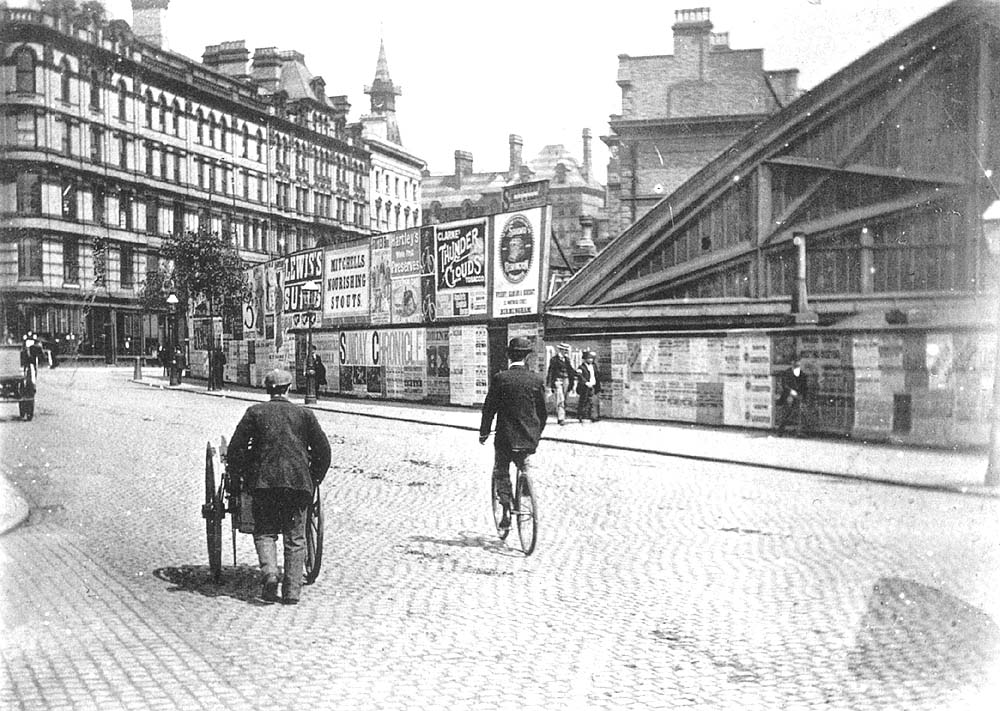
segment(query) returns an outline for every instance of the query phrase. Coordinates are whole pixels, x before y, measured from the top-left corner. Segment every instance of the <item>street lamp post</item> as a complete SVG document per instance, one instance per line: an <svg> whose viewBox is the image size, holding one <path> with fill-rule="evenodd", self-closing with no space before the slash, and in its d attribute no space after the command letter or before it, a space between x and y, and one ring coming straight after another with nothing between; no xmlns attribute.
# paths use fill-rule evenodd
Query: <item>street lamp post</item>
<svg viewBox="0 0 1000 711"><path fill-rule="evenodd" d="M177 361L178 351L178 342L177 305L179 300L175 293L171 292L165 301L168 305L169 313L168 329L170 333L169 339L170 345L170 354L169 385L174 386L181 384L179 365Z"/></svg>
<svg viewBox="0 0 1000 711"><path fill-rule="evenodd" d="M301 289L308 295L308 310L305 315L308 323L306 353L304 365L306 382L304 404L315 404L317 400L317 390L315 358L312 352L312 332L315 319L315 296L320 292L320 285L313 281L302 285Z"/></svg>

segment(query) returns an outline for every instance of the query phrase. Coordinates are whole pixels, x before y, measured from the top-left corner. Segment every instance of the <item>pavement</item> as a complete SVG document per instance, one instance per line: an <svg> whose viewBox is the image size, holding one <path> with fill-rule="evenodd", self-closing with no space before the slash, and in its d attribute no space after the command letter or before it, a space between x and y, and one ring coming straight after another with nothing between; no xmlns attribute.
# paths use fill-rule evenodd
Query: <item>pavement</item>
<svg viewBox="0 0 1000 711"><path fill-rule="evenodd" d="M985 449L968 448L953 450L896 445L835 438L779 436L769 431L710 427L681 423L608 420L581 423L571 418L561 427L550 417L542 439L604 449L659 454L677 459L740 465L854 480L866 480L876 484L942 491L965 495L1000 498L1000 488L983 484L989 458ZM362 400L324 395L310 408L356 416L419 423L477 432L479 424L479 409L374 400ZM207 391L205 380L193 379L172 387L165 376L144 373L140 379L130 378L132 385L178 391L195 396L238 399L249 403L267 400L264 390L227 383L223 390ZM0 476L0 535L20 525L29 516L29 507L14 487ZM301 402L303 395L292 392L291 400Z"/></svg>

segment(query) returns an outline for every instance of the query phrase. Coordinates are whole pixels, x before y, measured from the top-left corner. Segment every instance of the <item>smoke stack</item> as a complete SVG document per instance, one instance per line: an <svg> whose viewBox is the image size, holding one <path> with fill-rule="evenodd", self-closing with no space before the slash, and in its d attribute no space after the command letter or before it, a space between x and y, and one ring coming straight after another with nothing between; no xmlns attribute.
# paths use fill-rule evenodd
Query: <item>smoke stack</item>
<svg viewBox="0 0 1000 711"><path fill-rule="evenodd" d="M207 46L203 54L202 62L205 66L228 76L239 79L247 77L247 68L250 56L249 50L245 46L245 40L225 42L218 45Z"/></svg>
<svg viewBox="0 0 1000 711"><path fill-rule="evenodd" d="M135 35L141 39L162 48L166 48L165 17L169 0L132 0L133 18L132 28Z"/></svg>
<svg viewBox="0 0 1000 711"><path fill-rule="evenodd" d="M523 142L520 136L513 134L509 134L509 174L511 179L517 174L522 163L522 152Z"/></svg>
<svg viewBox="0 0 1000 711"><path fill-rule="evenodd" d="M459 150L456 150L454 154L455 164L455 176L460 188L463 176L470 175L473 173L473 156L471 152Z"/></svg>
<svg viewBox="0 0 1000 711"><path fill-rule="evenodd" d="M582 172L585 180L589 180L590 178L592 163L591 140L591 132L589 128L584 128L582 132L583 150L583 159Z"/></svg>

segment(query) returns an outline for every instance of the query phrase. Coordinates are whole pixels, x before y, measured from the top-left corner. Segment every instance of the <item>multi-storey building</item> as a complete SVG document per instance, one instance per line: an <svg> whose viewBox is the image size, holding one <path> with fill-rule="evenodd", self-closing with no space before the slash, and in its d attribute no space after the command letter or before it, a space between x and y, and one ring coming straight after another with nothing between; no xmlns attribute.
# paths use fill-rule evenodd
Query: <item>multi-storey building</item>
<svg viewBox="0 0 1000 711"><path fill-rule="evenodd" d="M546 145L535 158L525 162L522 157L523 139L514 133L509 136L509 164L506 171L474 172L471 152L455 151L455 170L453 174L440 176L425 175L423 181L424 222L430 224L501 212L501 194L504 187L532 181L548 181L548 196L553 207L552 220L553 247L550 254L550 265L553 271L553 286L557 287L578 265L590 260L608 241L607 221L604 213L605 189L593 176L590 129L582 129L583 160L579 162L563 144Z"/></svg>
<svg viewBox="0 0 1000 711"><path fill-rule="evenodd" d="M380 46L374 82L364 90L370 97L371 113L361 117L360 124L366 147L371 154L371 166L369 199L371 231L378 233L420 226L421 194L421 176L426 163L403 148L395 108L395 97L401 95L401 87L394 84L390 76L383 42Z"/></svg>
<svg viewBox="0 0 1000 711"><path fill-rule="evenodd" d="M168 0L133 0L133 25L20 9L0 9L0 149L3 153L0 183L0 329L11 338L31 329L80 353L113 357L138 348L149 349L164 337L162 318L141 315L137 297L146 273L157 268L162 237L185 229L234 241L247 262L264 261L268 256L369 233L368 182L370 160L359 131L348 128L346 97L326 97L323 78L309 74L301 54L269 48L250 53L240 40L206 48L203 64L163 49L161 31Z"/></svg>
<svg viewBox="0 0 1000 711"><path fill-rule="evenodd" d="M746 132L791 101L797 94L798 69L772 71L763 69L763 49L736 50L729 47L729 33L713 33L709 7L676 11L673 28L674 50L672 55L637 56L619 55L618 84L621 88L622 104L621 114L610 117L610 135L602 137L611 152L608 168L608 211L612 235L618 235Z"/></svg>

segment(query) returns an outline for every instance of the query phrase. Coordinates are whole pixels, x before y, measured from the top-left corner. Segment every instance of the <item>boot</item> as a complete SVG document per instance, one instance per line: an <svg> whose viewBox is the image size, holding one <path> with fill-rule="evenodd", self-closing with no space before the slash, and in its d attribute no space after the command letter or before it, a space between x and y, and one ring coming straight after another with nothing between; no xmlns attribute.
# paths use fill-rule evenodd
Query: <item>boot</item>
<svg viewBox="0 0 1000 711"><path fill-rule="evenodd" d="M285 549L284 570L284 576L282 584L282 602L286 604L297 604L300 598L303 581L306 552L304 548L291 552Z"/></svg>
<svg viewBox="0 0 1000 711"><path fill-rule="evenodd" d="M276 537L263 535L254 537L254 541L257 552L261 570L263 574L262 597L267 602L279 602L278 591L279 579L277 574L278 570L276 548Z"/></svg>

